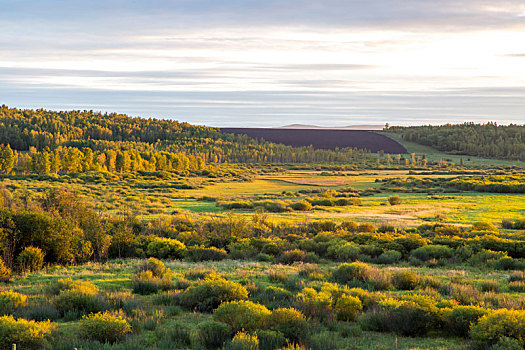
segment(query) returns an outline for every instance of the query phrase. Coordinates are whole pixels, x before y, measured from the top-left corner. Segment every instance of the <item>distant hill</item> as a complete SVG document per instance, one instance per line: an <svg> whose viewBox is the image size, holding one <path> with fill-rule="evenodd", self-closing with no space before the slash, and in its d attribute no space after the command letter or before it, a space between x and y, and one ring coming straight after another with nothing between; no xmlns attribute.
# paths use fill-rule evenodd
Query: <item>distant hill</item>
<svg viewBox="0 0 525 350"><path fill-rule="evenodd" d="M302 124L292 124L288 125L279 127L275 127L275 129L311 129L334 130L374 130L376 131L383 130L384 126L382 125L352 125L337 127L331 127L321 126Z"/></svg>

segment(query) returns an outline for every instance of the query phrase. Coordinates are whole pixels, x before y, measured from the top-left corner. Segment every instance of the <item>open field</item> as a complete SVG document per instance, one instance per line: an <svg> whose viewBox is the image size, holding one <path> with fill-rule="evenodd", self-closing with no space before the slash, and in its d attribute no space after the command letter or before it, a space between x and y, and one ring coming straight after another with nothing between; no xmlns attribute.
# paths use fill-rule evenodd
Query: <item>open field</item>
<svg viewBox="0 0 525 350"><path fill-rule="evenodd" d="M400 154L407 153L405 148L399 143L381 134L372 131L354 130L313 129L276 129L254 128L221 128L221 131L227 133L244 134L257 139L263 139L267 141L298 147L311 145L317 149L322 149L351 148L366 149L374 153L381 151L394 154Z"/></svg>

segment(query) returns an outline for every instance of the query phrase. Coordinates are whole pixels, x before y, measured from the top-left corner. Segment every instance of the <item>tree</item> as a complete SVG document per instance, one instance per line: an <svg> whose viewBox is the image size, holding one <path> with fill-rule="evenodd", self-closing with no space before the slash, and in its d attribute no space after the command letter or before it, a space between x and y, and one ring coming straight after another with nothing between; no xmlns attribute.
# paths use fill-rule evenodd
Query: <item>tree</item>
<svg viewBox="0 0 525 350"><path fill-rule="evenodd" d="M0 145L0 172L6 174L10 172L13 169L15 160L15 155L9 144L5 145Z"/></svg>

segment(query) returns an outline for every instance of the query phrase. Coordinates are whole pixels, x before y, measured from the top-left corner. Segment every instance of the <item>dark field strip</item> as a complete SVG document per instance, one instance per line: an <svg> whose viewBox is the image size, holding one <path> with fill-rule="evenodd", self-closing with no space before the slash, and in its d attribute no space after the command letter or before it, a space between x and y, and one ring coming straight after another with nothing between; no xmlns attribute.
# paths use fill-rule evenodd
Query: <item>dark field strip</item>
<svg viewBox="0 0 525 350"><path fill-rule="evenodd" d="M344 148L348 147L362 149L366 149L372 152L377 152L382 150L388 153L407 153L406 148L396 141L385 136L372 131L352 130L327 130L305 129L283 129L261 128L221 128L220 130L225 133L245 134L252 138L261 139L272 142L297 147L312 145L315 149L328 149L333 150L337 148Z"/></svg>

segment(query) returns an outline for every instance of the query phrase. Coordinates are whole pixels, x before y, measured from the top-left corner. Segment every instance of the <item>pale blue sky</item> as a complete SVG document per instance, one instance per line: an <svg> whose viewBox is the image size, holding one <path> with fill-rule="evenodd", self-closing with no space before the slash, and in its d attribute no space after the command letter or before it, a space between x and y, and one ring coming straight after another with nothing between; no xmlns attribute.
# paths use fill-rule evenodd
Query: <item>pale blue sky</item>
<svg viewBox="0 0 525 350"><path fill-rule="evenodd" d="M525 122L525 3L521 0L486 1L482 0L352 0L222 1L218 0L150 1L0 0L0 104L23 108L86 109L168 118L214 126L277 126L295 123L324 125L375 124L419 124L472 121Z"/></svg>

